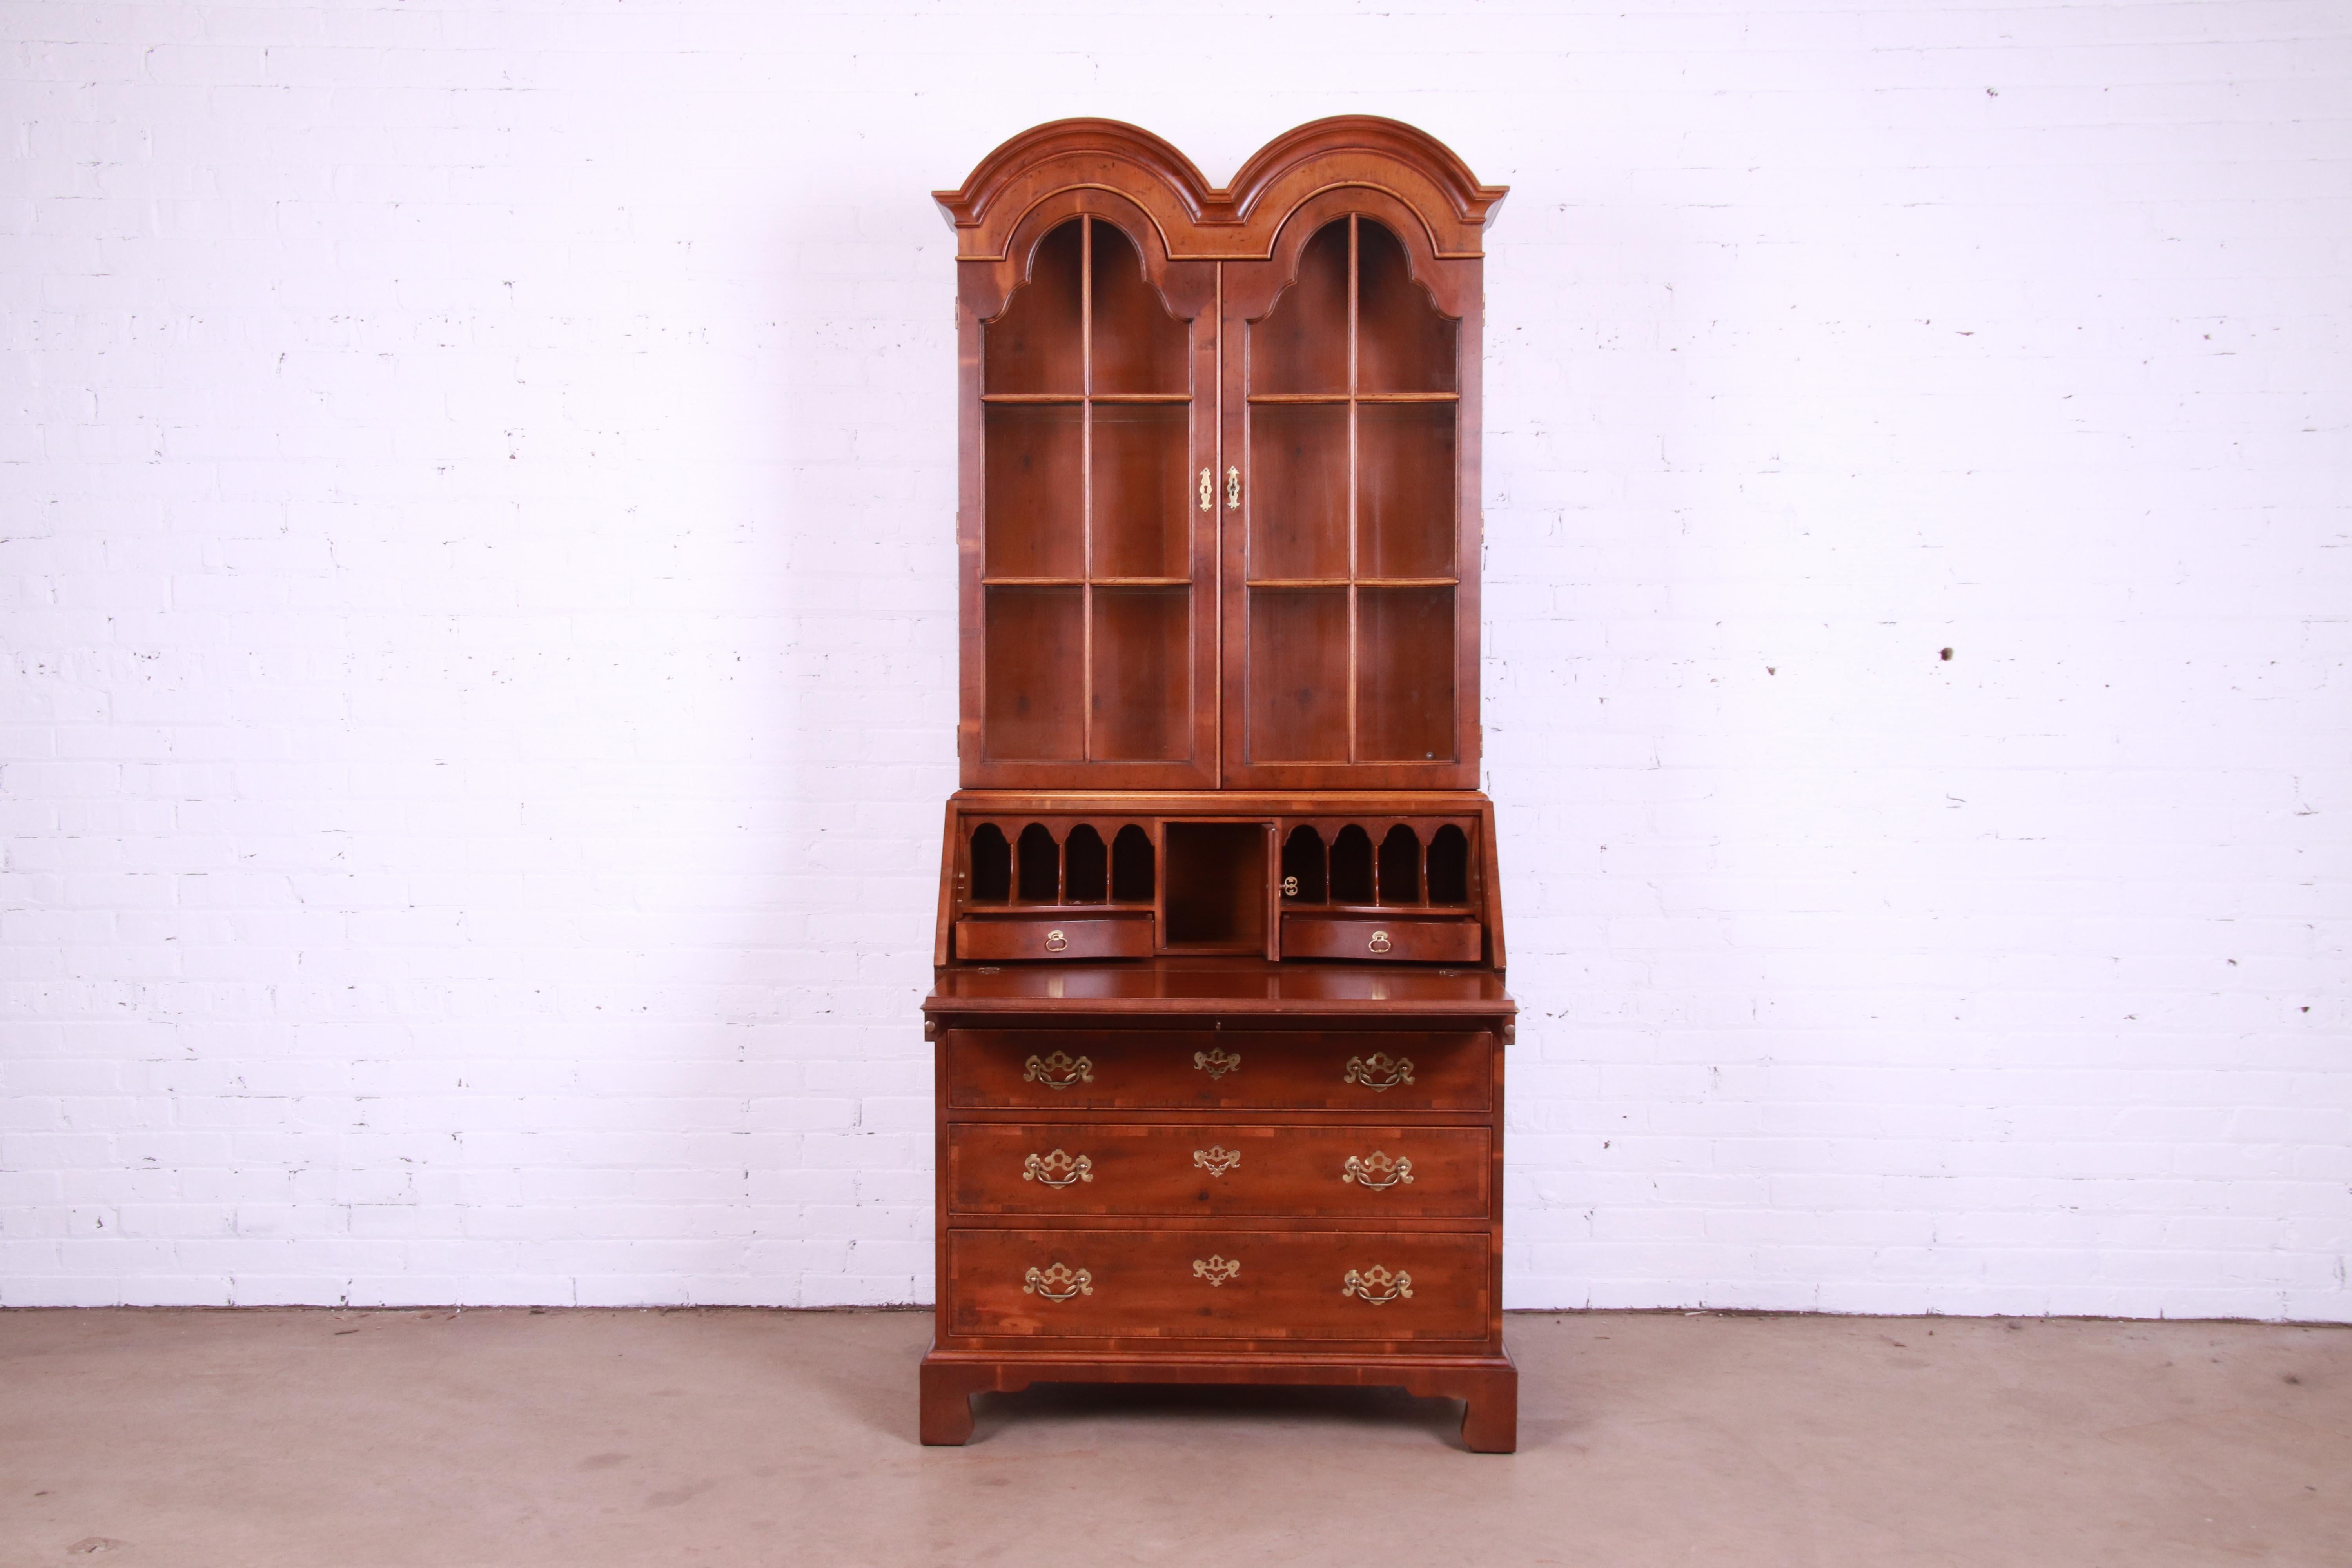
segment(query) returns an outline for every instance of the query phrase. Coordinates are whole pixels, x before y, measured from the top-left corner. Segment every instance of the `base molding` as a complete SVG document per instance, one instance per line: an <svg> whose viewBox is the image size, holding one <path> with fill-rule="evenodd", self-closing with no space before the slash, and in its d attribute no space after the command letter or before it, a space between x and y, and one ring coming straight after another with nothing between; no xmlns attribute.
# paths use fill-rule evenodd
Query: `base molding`
<svg viewBox="0 0 2352 1568"><path fill-rule="evenodd" d="M1466 1403L1461 1436L1472 1452L1508 1453L1516 1450L1517 1372L1507 1350L1493 1354L1354 1357L1300 1354L1172 1352L1081 1357L1039 1352L942 1351L933 1344L920 1364L920 1441L929 1446L958 1446L967 1442L974 1427L970 1396L983 1392L1020 1392L1035 1383L1263 1384L1402 1387L1416 1396L1457 1398Z"/></svg>

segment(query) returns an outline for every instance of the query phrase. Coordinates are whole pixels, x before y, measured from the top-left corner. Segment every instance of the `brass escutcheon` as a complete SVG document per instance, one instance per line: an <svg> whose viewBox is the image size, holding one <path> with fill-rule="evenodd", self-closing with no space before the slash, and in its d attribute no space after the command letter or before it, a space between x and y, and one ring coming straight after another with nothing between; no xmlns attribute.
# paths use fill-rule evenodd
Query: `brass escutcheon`
<svg viewBox="0 0 2352 1568"><path fill-rule="evenodd" d="M1368 950L1374 953L1383 953L1391 950L1391 942L1387 931L1376 929L1370 935L1368 943Z"/></svg>
<svg viewBox="0 0 2352 1568"><path fill-rule="evenodd" d="M1220 1177L1237 1167L1240 1160L1240 1152L1234 1150L1227 1150L1219 1145L1204 1150L1194 1150L1193 1163L1214 1177Z"/></svg>
<svg viewBox="0 0 2352 1568"><path fill-rule="evenodd" d="M1045 1268L1031 1267L1024 1275L1024 1293L1034 1293L1049 1300L1065 1301L1077 1295L1092 1295L1090 1272L1083 1268L1074 1270L1065 1264L1057 1262Z"/></svg>
<svg viewBox="0 0 2352 1568"><path fill-rule="evenodd" d="M1057 1147L1046 1155L1029 1153L1024 1163L1023 1178L1050 1187L1064 1187L1077 1182L1091 1183L1091 1159L1085 1155L1071 1156Z"/></svg>
<svg viewBox="0 0 2352 1568"><path fill-rule="evenodd" d="M1198 509L1204 513L1213 511L1214 486L1213 469L1204 468L1199 472L1198 489Z"/></svg>
<svg viewBox="0 0 2352 1568"><path fill-rule="evenodd" d="M1346 1067L1343 1081L1360 1084L1376 1091L1384 1091L1398 1085L1413 1083L1413 1064L1406 1058L1392 1058L1384 1053L1375 1053L1370 1058L1351 1058Z"/></svg>
<svg viewBox="0 0 2352 1568"><path fill-rule="evenodd" d="M1093 1083L1090 1059L1083 1056L1073 1058L1064 1052L1057 1050L1042 1059L1033 1055L1025 1061L1024 1080L1040 1082L1057 1091L1065 1089L1078 1082Z"/></svg>
<svg viewBox="0 0 2352 1568"><path fill-rule="evenodd" d="M1393 1273L1381 1267L1376 1266L1364 1271L1349 1270L1343 1279L1342 1296L1353 1296L1373 1305L1382 1305L1402 1297L1410 1299L1412 1295L1410 1274L1401 1270Z"/></svg>
<svg viewBox="0 0 2352 1568"><path fill-rule="evenodd" d="M1213 1081L1241 1066L1242 1058L1236 1053L1229 1053L1220 1047L1205 1052L1196 1052L1194 1058L1195 1069L1206 1071Z"/></svg>
<svg viewBox="0 0 2352 1568"><path fill-rule="evenodd" d="M1241 505L1242 476L1238 467L1228 467L1225 481L1225 497L1227 510L1238 510Z"/></svg>
<svg viewBox="0 0 2352 1568"><path fill-rule="evenodd" d="M1412 1180L1410 1157L1391 1158L1377 1150L1368 1157L1349 1156L1344 1164L1342 1183L1355 1183L1370 1190L1383 1190L1400 1184L1410 1184Z"/></svg>
<svg viewBox="0 0 2352 1568"><path fill-rule="evenodd" d="M1195 1277L1204 1279L1213 1287L1217 1287L1236 1277L1241 1266L1238 1259L1227 1260L1217 1255L1213 1255L1208 1259L1193 1259L1192 1272Z"/></svg>

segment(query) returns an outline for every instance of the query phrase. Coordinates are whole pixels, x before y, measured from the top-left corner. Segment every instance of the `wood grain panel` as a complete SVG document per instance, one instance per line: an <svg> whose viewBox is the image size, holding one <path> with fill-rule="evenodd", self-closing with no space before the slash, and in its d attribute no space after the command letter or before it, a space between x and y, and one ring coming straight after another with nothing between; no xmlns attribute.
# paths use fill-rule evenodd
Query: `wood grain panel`
<svg viewBox="0 0 2352 1568"><path fill-rule="evenodd" d="M1489 1135L1485 1129L1370 1124L1346 1127L1204 1124L964 1123L950 1128L948 1189L954 1212L968 1214L1114 1215L1159 1215L1375 1218L1393 1216L1483 1218L1489 1210Z"/></svg>
<svg viewBox="0 0 2352 1568"><path fill-rule="evenodd" d="M947 1331L971 1335L1105 1338L1253 1339L1265 1341L1483 1339L1488 1331L1493 1274L1487 1234L1106 1230L1070 1231L951 1228L948 1231L946 1299L953 1302ZM1347 1277L1352 1272L1385 1301L1349 1292ZM1041 1277L1056 1268L1070 1270L1071 1281ZM1223 1279L1212 1285L1195 1263Z"/></svg>
<svg viewBox="0 0 2352 1568"><path fill-rule="evenodd" d="M1484 1032L1072 1029L949 1030L946 1047L945 1084L952 1108L1053 1110L1148 1109L1353 1110L1378 1117L1413 1111L1485 1111L1493 1102L1492 1035ZM1239 1065L1213 1074L1217 1053L1240 1058Z"/></svg>

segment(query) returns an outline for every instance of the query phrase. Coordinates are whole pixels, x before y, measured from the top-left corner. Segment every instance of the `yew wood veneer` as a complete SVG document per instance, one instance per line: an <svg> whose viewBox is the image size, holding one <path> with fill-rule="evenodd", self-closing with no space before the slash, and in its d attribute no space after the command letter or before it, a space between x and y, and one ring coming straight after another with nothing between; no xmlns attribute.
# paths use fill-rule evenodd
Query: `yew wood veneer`
<svg viewBox="0 0 2352 1568"><path fill-rule="evenodd" d="M1505 1452L1516 1445L1516 1374L1500 1333L1504 1051L1512 1036L1493 807L1477 790L1481 233L1502 195L1427 134L1390 120L1343 116L1280 136L1218 190L1166 142L1114 121L1058 121L1005 142L941 201L958 235L961 454L961 790L947 802L932 993L923 1005L938 1070L938 1317L921 1373L923 1441L966 1441L971 1394L1054 1381L1385 1384L1465 1400L1465 1446Z"/></svg>

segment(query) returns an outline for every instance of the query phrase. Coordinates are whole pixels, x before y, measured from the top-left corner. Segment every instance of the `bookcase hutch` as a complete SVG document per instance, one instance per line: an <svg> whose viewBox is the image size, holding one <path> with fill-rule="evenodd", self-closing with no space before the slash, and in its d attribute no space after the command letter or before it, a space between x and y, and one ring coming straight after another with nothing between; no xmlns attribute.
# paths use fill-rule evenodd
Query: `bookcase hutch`
<svg viewBox="0 0 2352 1568"><path fill-rule="evenodd" d="M1257 153L1223 190L1159 137L1115 121L1063 120L1006 142L941 202L959 240L961 788L947 803L932 994L922 1005L938 1067L938 1304L935 1341L920 1369L923 1442L966 1441L971 1394L1045 1381L1377 1384L1465 1399L1467 1447L1514 1447L1517 1382L1499 1320L1504 1048L1513 1034L1491 804L1477 791L1481 231L1503 196L1429 135L1393 121L1352 115L1300 126Z"/></svg>

